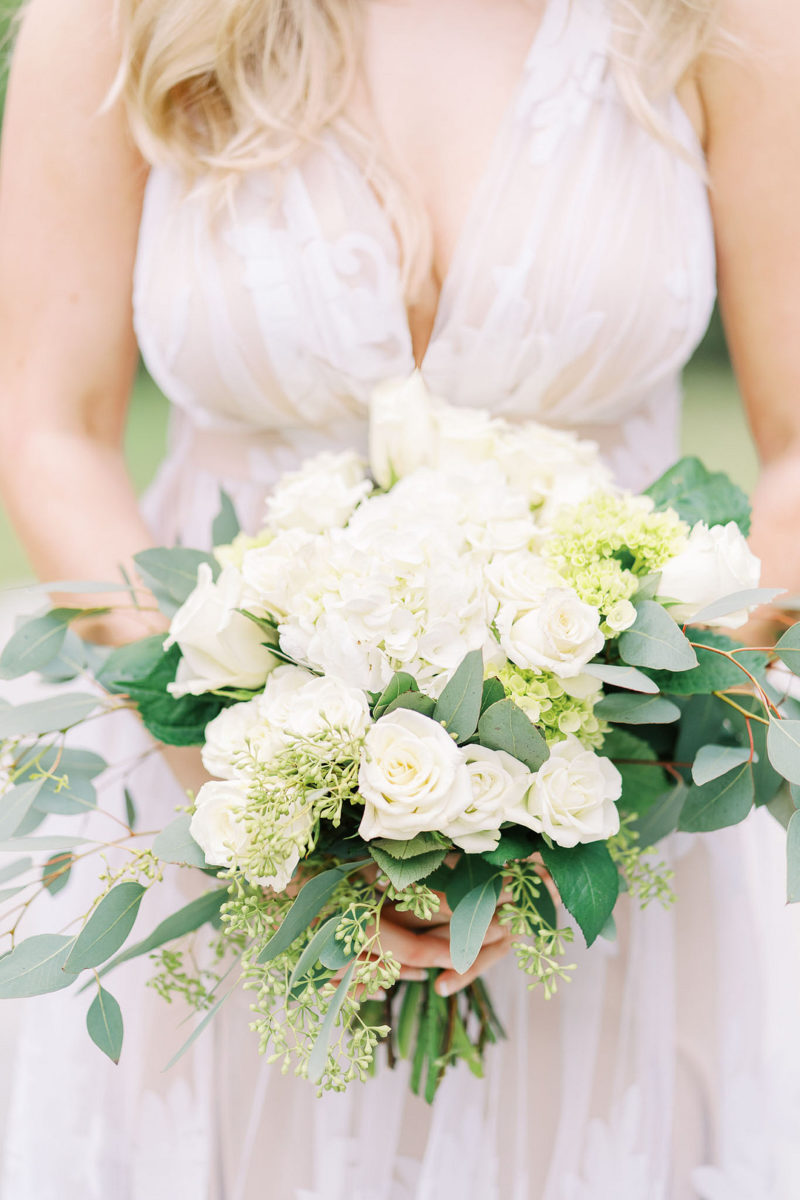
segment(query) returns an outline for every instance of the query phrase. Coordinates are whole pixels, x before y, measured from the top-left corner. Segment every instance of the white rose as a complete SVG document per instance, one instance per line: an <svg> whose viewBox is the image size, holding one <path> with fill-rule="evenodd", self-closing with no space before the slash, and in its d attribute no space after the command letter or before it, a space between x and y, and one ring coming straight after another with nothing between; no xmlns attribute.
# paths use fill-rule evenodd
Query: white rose
<svg viewBox="0 0 800 1200"><path fill-rule="evenodd" d="M288 664L279 665L270 675L263 694L256 699L259 720L250 731L250 739L255 757L262 763L267 763L276 754L286 747L289 718L294 709L296 698L310 682L316 678L310 671Z"/></svg>
<svg viewBox="0 0 800 1200"><path fill-rule="evenodd" d="M573 847L578 843L605 840L618 832L620 823L616 801L620 798L622 785L620 773L608 759L584 748L576 736L569 737L553 746L548 759L539 769L522 803L510 819L546 835L562 847Z"/></svg>
<svg viewBox="0 0 800 1200"><path fill-rule="evenodd" d="M734 522L709 528L701 522L693 527L683 551L666 563L661 572L659 594L665 600L678 601L667 610L681 624L690 622L701 609L735 592L757 588L760 580L761 563L748 547L746 540ZM749 610L744 610L707 622L711 626L738 628L746 622Z"/></svg>
<svg viewBox="0 0 800 1200"><path fill-rule="evenodd" d="M512 603L501 605L497 619L500 642L510 660L518 666L536 671L552 671L560 677L569 678L581 673L581 669L602 649L604 642L598 610L583 602L571 588L551 588L546 591L538 607L531 610Z"/></svg>
<svg viewBox="0 0 800 1200"><path fill-rule="evenodd" d="M343 731L354 738L361 737L370 725L371 719L367 700L363 691L352 687L332 676L312 677L291 697L286 718L286 731L291 735L302 737L312 737L333 727Z"/></svg>
<svg viewBox="0 0 800 1200"><path fill-rule="evenodd" d="M225 567L214 583L210 564L201 563L198 570L198 584L186 601L173 616L168 637L164 644L165 650L177 642L182 653L175 682L168 685L169 692L177 697L189 694L197 695L224 687L254 689L261 687L278 660L264 647L265 633L237 610L248 602L242 577L234 567Z"/></svg>
<svg viewBox="0 0 800 1200"><path fill-rule="evenodd" d="M501 825L509 819L509 814L519 806L533 779L532 773L518 760L505 752L474 745L464 748L464 757L471 784L471 796L467 806L445 825L440 831L452 838L456 845L468 853L478 853L495 848L499 841Z"/></svg>
<svg viewBox="0 0 800 1200"><path fill-rule="evenodd" d="M197 795L190 825L191 835L203 851L208 865L236 867L247 854L249 841L242 814L248 803L248 782L243 780L231 781L213 781L203 785ZM250 878L251 883L281 891L288 885L300 859L299 850L293 849L274 876ZM311 822L304 813L300 818L290 818L291 832L306 835L310 832Z"/></svg>
<svg viewBox="0 0 800 1200"><path fill-rule="evenodd" d="M490 592L502 602L511 601L529 607L542 598L547 590L560 582L551 564L540 556L527 551L518 551L513 553L495 555L484 573Z"/></svg>
<svg viewBox="0 0 800 1200"><path fill-rule="evenodd" d="M354 510L371 491L371 482L366 478L364 461L355 451L350 450L339 453L322 452L306 462L299 470L284 474L266 501L265 519L267 527L275 531L302 529L310 533L319 533L331 528L344 526Z"/></svg>
<svg viewBox="0 0 800 1200"><path fill-rule="evenodd" d="M359 773L359 791L366 804L359 831L364 840L383 837L399 840L409 839L424 831L441 830L456 813L465 811L472 799L471 780L460 750L442 726L426 716L409 710L399 709L378 719L367 734Z"/></svg>
<svg viewBox="0 0 800 1200"><path fill-rule="evenodd" d="M435 439L434 409L436 402L429 392L420 372L416 370L408 379L389 381L378 386L372 393L369 418L369 457L372 476L381 487L389 488L395 480L432 461Z"/></svg>
<svg viewBox="0 0 800 1200"><path fill-rule="evenodd" d="M221 779L233 780L247 773L241 761L249 739L253 736L263 723L261 712L261 697L256 697L252 700L235 704L221 711L218 716L206 725L201 755L204 767L211 774Z"/></svg>
<svg viewBox="0 0 800 1200"><path fill-rule="evenodd" d="M504 428L504 423L491 417L486 410L442 404L436 407L435 416L436 442L435 461L436 467L459 471L471 465L492 460L495 454L499 435Z"/></svg>

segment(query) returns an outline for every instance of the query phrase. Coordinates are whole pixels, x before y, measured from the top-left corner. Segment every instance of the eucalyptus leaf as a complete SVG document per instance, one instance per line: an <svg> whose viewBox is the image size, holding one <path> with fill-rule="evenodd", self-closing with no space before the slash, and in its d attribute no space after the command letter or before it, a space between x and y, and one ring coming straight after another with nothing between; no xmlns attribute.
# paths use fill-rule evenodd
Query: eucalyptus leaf
<svg viewBox="0 0 800 1200"><path fill-rule="evenodd" d="M767 750L770 762L777 772L792 784L800 784L800 720L778 720L771 717L767 737Z"/></svg>
<svg viewBox="0 0 800 1200"><path fill-rule="evenodd" d="M336 931L342 917L341 911L325 921L314 933L296 963L289 980L290 992L319 961L320 957L334 940Z"/></svg>
<svg viewBox="0 0 800 1200"><path fill-rule="evenodd" d="M661 692L676 695L698 695L749 684L743 668L756 677L762 679L767 663L767 656L757 651L741 651L741 646L729 637L714 630L699 630L692 628L686 631L697 656L697 666L691 670L677 671L654 671L650 674ZM717 651L737 651L732 660Z"/></svg>
<svg viewBox="0 0 800 1200"><path fill-rule="evenodd" d="M395 1037L398 1056L404 1059L410 1058L413 1046L414 1033L418 1028L420 1015L425 994L425 984L412 981L404 983L402 999L395 1029Z"/></svg>
<svg viewBox="0 0 800 1200"><path fill-rule="evenodd" d="M617 666L598 663L590 663L583 668L584 673L598 679L603 683L611 685L618 688L641 693L656 694L659 690L658 686L650 677L633 667L627 666Z"/></svg>
<svg viewBox="0 0 800 1200"><path fill-rule="evenodd" d="M220 509L212 524L212 541L214 546L228 545L233 542L240 531L240 524L232 501L227 492L220 488L219 498Z"/></svg>
<svg viewBox="0 0 800 1200"><path fill-rule="evenodd" d="M678 671L687 670L697 666L697 657L688 640L673 619L660 604L647 600L638 604L636 622L619 637L618 648L620 656L627 665Z"/></svg>
<svg viewBox="0 0 800 1200"><path fill-rule="evenodd" d="M502 878L497 874L466 893L453 912L450 924L450 953L454 968L460 974L465 974L472 965L480 952L489 926L494 916L502 885Z"/></svg>
<svg viewBox="0 0 800 1200"><path fill-rule="evenodd" d="M61 786L58 778L49 777L41 781L41 787L35 798L33 806L40 812L66 815L83 814L97 808L95 788L89 779L79 776L70 777L68 786Z"/></svg>
<svg viewBox="0 0 800 1200"><path fill-rule="evenodd" d="M434 719L442 724L458 743L462 744L474 734L477 727L480 714L483 694L483 660L481 651L477 650L468 653L442 692L437 702L434 713Z"/></svg>
<svg viewBox="0 0 800 1200"><path fill-rule="evenodd" d="M309 1056L308 1063L308 1078L314 1082L319 1082L324 1073L330 1044L338 1017L345 1002L356 965L355 960L347 970L331 999L324 1018L321 1024L320 1031Z"/></svg>
<svg viewBox="0 0 800 1200"><path fill-rule="evenodd" d="M83 721L101 706L100 697L82 693L69 692L62 695L0 709L0 740L29 735L37 736L53 732L64 731Z"/></svg>
<svg viewBox="0 0 800 1200"><path fill-rule="evenodd" d="M336 972L342 970L350 964L355 956L353 951L348 952L345 948L344 943L333 938L320 952L319 959L322 966L328 970Z"/></svg>
<svg viewBox="0 0 800 1200"><path fill-rule="evenodd" d="M395 701L402 695L409 692L418 692L418 686L413 676L406 672L400 671L395 674L379 696L373 708L373 715L376 720L383 715L388 705Z"/></svg>
<svg viewBox="0 0 800 1200"><path fill-rule="evenodd" d="M123 1040L123 1021L120 1006L114 997L98 984L98 992L87 1013L87 1030L94 1044L116 1064L119 1062Z"/></svg>
<svg viewBox="0 0 800 1200"><path fill-rule="evenodd" d="M203 851L190 834L191 817L187 814L180 814L156 836L151 847L156 857L162 861L178 865L204 868L208 865Z"/></svg>
<svg viewBox="0 0 800 1200"><path fill-rule="evenodd" d="M483 856L463 854L451 871L444 889L447 903L453 913L466 895L471 891L498 876L498 871L496 866L484 860Z"/></svg>
<svg viewBox="0 0 800 1200"><path fill-rule="evenodd" d="M510 861L528 858L539 844L539 839L536 834L522 826L517 825L501 830L499 842L493 850L483 852L480 857L489 864L497 866L503 866Z"/></svg>
<svg viewBox="0 0 800 1200"><path fill-rule="evenodd" d="M605 697L594 707L595 714L605 720L621 724L643 725L670 724L680 719L681 711L676 705L662 696L638 695L623 693L616 693Z"/></svg>
<svg viewBox="0 0 800 1200"><path fill-rule="evenodd" d="M18 944L11 952L0 958L0 999L29 997L64 989L73 983L74 977L66 973L63 968L75 939L63 935L43 934L34 936Z"/></svg>
<svg viewBox="0 0 800 1200"><path fill-rule="evenodd" d="M775 648L775 652L788 668L796 674L800 674L800 623L796 623L777 641Z"/></svg>
<svg viewBox="0 0 800 1200"><path fill-rule="evenodd" d="M591 945L601 933L613 911L619 892L619 873L604 842L580 843L572 848L564 848L556 845L543 847L541 852L545 865L552 876L562 901L582 930L587 946Z"/></svg>
<svg viewBox="0 0 800 1200"><path fill-rule="evenodd" d="M33 671L40 671L60 654L70 622L84 613L90 614L108 611L104 609L85 610L70 608L55 608L42 615L29 618L18 628L6 644L0 656L0 679L14 679Z"/></svg>
<svg viewBox="0 0 800 1200"><path fill-rule="evenodd" d="M448 852L446 848L436 849L401 861L382 850L380 846L371 842L368 847L373 859L388 878L395 889L401 891L414 883L423 881L435 871L443 862Z"/></svg>
<svg viewBox="0 0 800 1200"><path fill-rule="evenodd" d="M679 828L686 832L708 832L739 823L745 819L753 805L755 792L752 770L747 762L700 787L694 785L690 787L680 817Z"/></svg>
<svg viewBox="0 0 800 1200"><path fill-rule="evenodd" d="M96 678L105 689L113 693L126 693L128 684L145 680L159 665L164 657L164 634L157 634L116 648L110 653L97 673Z"/></svg>
<svg viewBox="0 0 800 1200"><path fill-rule="evenodd" d="M800 812L796 811L792 817L788 827L787 836L787 903L800 903Z"/></svg>
<svg viewBox="0 0 800 1200"><path fill-rule="evenodd" d="M755 607L768 603L786 591L781 588L757 588L742 590L722 598L698 611L691 620L693 624L701 625L706 622L737 613L744 609Z"/></svg>
<svg viewBox="0 0 800 1200"><path fill-rule="evenodd" d="M196 930L217 916L222 905L228 897L227 887L221 887L207 892L191 901L176 912L171 914L156 926L152 933L142 940L129 947L104 964L98 973L101 977L122 963L149 953L163 945Z"/></svg>
<svg viewBox="0 0 800 1200"><path fill-rule="evenodd" d="M68 850L88 843L86 838L61 835L51 835L49 836L17 837L8 840L0 841L0 853L35 852L52 852Z"/></svg>
<svg viewBox="0 0 800 1200"><path fill-rule="evenodd" d="M74 857L71 853L67 852L52 856L45 865L42 872L42 883L51 895L57 895L68 883Z"/></svg>
<svg viewBox="0 0 800 1200"><path fill-rule="evenodd" d="M481 705L481 715L493 704L506 698L505 688L501 681L495 677L490 677L483 682Z"/></svg>
<svg viewBox="0 0 800 1200"><path fill-rule="evenodd" d="M737 767L750 761L751 755L750 748L719 745L704 745L697 753L692 768L692 779L696 785L702 787Z"/></svg>
<svg viewBox="0 0 800 1200"><path fill-rule="evenodd" d="M24 884L8 888L0 888L0 904L1 904L21 893L28 885Z"/></svg>
<svg viewBox="0 0 800 1200"><path fill-rule="evenodd" d="M549 758L549 750L544 738L523 710L510 699L504 699L493 704L479 717L478 730L480 744L488 748L507 752L535 772Z"/></svg>
<svg viewBox="0 0 800 1200"><path fill-rule="evenodd" d="M31 857L25 857L11 863L0 869L0 883L4 883L16 878L20 875L31 869L33 863Z"/></svg>
<svg viewBox="0 0 800 1200"><path fill-rule="evenodd" d="M0 839L12 838L33 805L43 785L43 780L20 783L14 786L0 796Z"/></svg>
<svg viewBox="0 0 800 1200"><path fill-rule="evenodd" d="M343 864L316 875L303 885L280 926L267 943L259 955L257 961L262 964L270 961L283 952L306 930L330 899L345 877L369 863L368 859L352 864Z"/></svg>
<svg viewBox="0 0 800 1200"><path fill-rule="evenodd" d="M400 695L386 705L381 715L386 715L398 709L405 709L418 712L429 717L433 717L436 705L436 700L418 691L409 691Z"/></svg>
<svg viewBox="0 0 800 1200"><path fill-rule="evenodd" d="M169 1071L183 1056L212 1022L222 1005L236 989L232 988L218 1000L214 1004L206 1013L180 1048L167 1064L163 1071Z"/></svg>
<svg viewBox="0 0 800 1200"><path fill-rule="evenodd" d="M664 791L661 797L647 808L645 812L633 822L631 828L638 834L640 848L646 849L656 844L678 828L682 811L688 795L688 788L683 784L677 784Z"/></svg>
<svg viewBox="0 0 800 1200"><path fill-rule="evenodd" d="M618 803L621 811L639 816L645 813L664 793L667 783L664 770L657 765L657 754L647 742L625 730L617 728L606 734L600 753L610 759L619 771L622 781L622 793Z"/></svg>
<svg viewBox="0 0 800 1200"><path fill-rule="evenodd" d="M117 951L127 938L134 924L145 889L138 883L127 881L116 885L100 902L81 931L64 965L64 971L76 974L85 969L97 967Z"/></svg>
<svg viewBox="0 0 800 1200"><path fill-rule="evenodd" d="M199 565L206 564L211 568L212 577L216 580L220 570L219 565L213 555L198 550L181 547L164 548L160 547L144 550L133 556L142 581L152 590L162 612L171 617L178 610L197 586Z"/></svg>

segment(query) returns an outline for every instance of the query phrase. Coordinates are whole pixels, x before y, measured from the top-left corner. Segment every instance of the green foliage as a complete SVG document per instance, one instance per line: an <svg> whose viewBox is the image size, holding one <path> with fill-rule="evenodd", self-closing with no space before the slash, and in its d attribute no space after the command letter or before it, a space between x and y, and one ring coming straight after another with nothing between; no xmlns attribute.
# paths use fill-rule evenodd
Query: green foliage
<svg viewBox="0 0 800 1200"><path fill-rule="evenodd" d="M620 635L618 649L621 658L627 665L680 672L695 667L697 663L695 652L675 622L660 604L650 600L643 600L637 606L637 617L634 625Z"/></svg>
<svg viewBox="0 0 800 1200"><path fill-rule="evenodd" d="M69 692L62 695L0 709L0 741L20 737L35 736L64 731L80 723L101 706L101 700L97 696L74 692Z"/></svg>
<svg viewBox="0 0 800 1200"><path fill-rule="evenodd" d="M478 734L481 745L491 749L505 751L520 761L532 771L536 771L549 758L549 749L541 734L521 708L508 698L491 704L479 719Z"/></svg>
<svg viewBox="0 0 800 1200"><path fill-rule="evenodd" d="M75 942L74 938L61 935L44 934L34 936L18 944L11 952L0 958L0 999L28 997L62 990L73 983L74 977L63 970L65 963Z"/></svg>
<svg viewBox="0 0 800 1200"><path fill-rule="evenodd" d="M668 470L647 491L658 509L672 508L691 526L701 520L710 526L735 521L745 536L750 533L750 503L745 493L724 474L709 472L697 457L685 457Z"/></svg>
<svg viewBox="0 0 800 1200"><path fill-rule="evenodd" d="M153 853L160 861L179 865L203 868L207 866L204 853L192 837L190 831L191 817L187 814L180 814L157 835L153 842L152 849Z"/></svg>
<svg viewBox="0 0 800 1200"><path fill-rule="evenodd" d="M241 528L231 497L220 487L220 509L212 524L212 542L214 546L227 545L234 541Z"/></svg>
<svg viewBox="0 0 800 1200"><path fill-rule="evenodd" d="M692 766L692 782L699 787L706 785L745 763L749 763L751 756L750 750L745 747L737 747L718 745L706 745L699 750Z"/></svg>
<svg viewBox="0 0 800 1200"><path fill-rule="evenodd" d="M304 884L285 916L279 928L259 953L257 961L261 964L265 964L285 952L308 927L324 908L349 873L356 869L356 865L345 864L320 873Z"/></svg>
<svg viewBox="0 0 800 1200"><path fill-rule="evenodd" d="M639 834L632 819L628 817L621 822L620 830L607 844L612 858L624 879L628 893L637 899L643 908L656 899L665 907L674 902L675 897L671 886L675 873L663 863L653 858L651 847L643 845Z"/></svg>
<svg viewBox="0 0 800 1200"><path fill-rule="evenodd" d="M498 844L493 850L481 853L481 857L488 863L495 866L503 866L510 861L529 857L540 844L540 837L523 826L511 826L502 830Z"/></svg>
<svg viewBox="0 0 800 1200"><path fill-rule="evenodd" d="M115 681L120 690L124 691L136 705L145 726L156 739L170 745L202 745L204 738L205 726L227 705L225 700L212 695L173 697L167 690L167 686L174 681L181 656L178 645L174 645L166 652L162 652L156 664L148 674L138 679L120 679Z"/></svg>
<svg viewBox="0 0 800 1200"><path fill-rule="evenodd" d="M604 842L582 843L569 849L554 845L542 848L542 855L545 865L552 875L562 901L580 927L588 947L596 940L612 913L619 893L619 874L607 847Z"/></svg>
<svg viewBox="0 0 800 1200"><path fill-rule="evenodd" d="M123 1040L123 1020L119 1004L113 996L98 984L98 992L87 1013L87 1030L92 1040L115 1064L119 1063Z"/></svg>
<svg viewBox="0 0 800 1200"><path fill-rule="evenodd" d="M742 667L758 679L762 679L767 665L767 656L757 651L738 652L732 657L725 657L720 651L728 653L739 650L739 645L727 636L711 630L688 629L687 634L694 645L698 665L693 669L679 672L665 671L651 671L651 678L662 692L674 695L686 695L707 694L749 683Z"/></svg>
<svg viewBox="0 0 800 1200"><path fill-rule="evenodd" d="M163 648L164 638L163 634L157 634L116 648L110 653L96 674L97 681L110 693L127 693L129 685L142 683L161 666L165 653Z"/></svg>
<svg viewBox="0 0 800 1200"><path fill-rule="evenodd" d="M125 941L134 925L145 889L140 884L128 881L114 887L102 899L79 934L64 964L64 971L76 974L85 969L99 966L115 953Z"/></svg>
<svg viewBox="0 0 800 1200"><path fill-rule="evenodd" d="M604 683L624 690L655 695L659 690L658 686L649 676L633 667L609 665L601 663L590 663L584 669L584 673L588 674Z"/></svg>
<svg viewBox="0 0 800 1200"><path fill-rule="evenodd" d="M488 677L483 684L480 711L480 716L493 704L506 698L505 688L502 682L496 677Z"/></svg>
<svg viewBox="0 0 800 1200"><path fill-rule="evenodd" d="M0 679L14 679L33 671L43 671L61 652L70 623L81 616L94 615L108 611L107 609L91 609L55 608L43 615L27 619L15 632L5 646L0 657Z"/></svg>
<svg viewBox="0 0 800 1200"><path fill-rule="evenodd" d="M22 783L9 789L0 796L0 839L7 839L13 837L31 808L43 784L42 780Z"/></svg>
<svg viewBox="0 0 800 1200"><path fill-rule="evenodd" d="M459 744L463 744L475 733L481 712L483 693L483 662L481 652L476 650L468 653L444 689L437 702L433 715L435 720L441 723Z"/></svg>
<svg viewBox="0 0 800 1200"><path fill-rule="evenodd" d="M151 952L165 944L196 930L217 917L228 895L226 887L221 887L210 891L191 901L186 905L160 922L150 935L122 952L110 961L105 963L99 973L101 977L123 962Z"/></svg>
<svg viewBox="0 0 800 1200"><path fill-rule="evenodd" d="M778 656L791 671L800 674L800 623L796 623L777 641L775 651Z"/></svg>
<svg viewBox="0 0 800 1200"><path fill-rule="evenodd" d="M450 952L454 968L461 974L465 974L479 954L490 924L494 916L502 885L502 877L498 874L471 889L459 902L452 914L450 925Z"/></svg>
<svg viewBox="0 0 800 1200"><path fill-rule="evenodd" d="M800 902L800 812L796 811L790 821L787 833L787 903L795 903Z"/></svg>
<svg viewBox="0 0 800 1200"><path fill-rule="evenodd" d="M624 693L614 693L603 698L595 707L595 712L606 721L619 724L644 725L669 724L678 720L681 714L679 708L673 703L662 696L628 694Z"/></svg>
<svg viewBox="0 0 800 1200"><path fill-rule="evenodd" d="M375 720L379 719L385 712L388 707L401 696L410 692L418 693L418 686L413 676L405 672L397 672L378 697L373 707L373 716Z"/></svg>
<svg viewBox="0 0 800 1200"><path fill-rule="evenodd" d="M662 795L667 785L665 771L657 765L657 756L647 742L623 730L613 730L606 736L601 753L612 760L620 773L622 780L622 790L619 806L623 812L640 815L647 811Z"/></svg>
<svg viewBox="0 0 800 1200"><path fill-rule="evenodd" d="M767 738L767 751L770 763L781 776L793 784L800 784L800 720L777 720L773 716L770 720Z"/></svg>
<svg viewBox="0 0 800 1200"><path fill-rule="evenodd" d="M217 578L220 568L215 558L206 552L182 547L160 547L145 550L133 556L141 580L151 589L162 612L171 617L188 598L197 585L198 567L205 562L211 569L213 578Z"/></svg>
<svg viewBox="0 0 800 1200"><path fill-rule="evenodd" d="M369 844L369 851L374 860L388 878L395 889L401 891L410 885L426 879L442 864L447 853L447 847L430 850L404 859L397 859L376 842Z"/></svg>
<svg viewBox="0 0 800 1200"><path fill-rule="evenodd" d="M727 772L703 786L691 785L680 815L679 829L688 832L708 832L742 822L748 814L754 801L754 788L753 773L748 761Z"/></svg>

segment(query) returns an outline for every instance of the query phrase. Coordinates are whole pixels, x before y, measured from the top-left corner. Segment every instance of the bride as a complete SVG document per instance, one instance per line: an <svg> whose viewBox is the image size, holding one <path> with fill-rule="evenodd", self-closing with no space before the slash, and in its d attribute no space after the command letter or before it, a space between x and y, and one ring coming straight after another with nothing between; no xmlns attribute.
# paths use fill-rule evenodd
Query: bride
<svg viewBox="0 0 800 1200"><path fill-rule="evenodd" d="M279 474L322 447L364 446L366 402L376 383L421 369L428 386L454 403L574 429L598 442L622 483L642 487L676 457L680 372L705 330L718 280L729 340L763 464L753 535L768 581L800 588L794 541L800 505L798 137L800 20L792 0L596 0L118 0L29 0L18 40L8 99L0 188L0 470L5 500L42 579L108 579L147 543L208 543L220 484L233 496L244 527L258 523L265 493ZM491 1052L487 1081L453 1071L430 1110L411 1096L401 1070L324 1100L258 1059L245 1008L223 1014L172 1072L160 1070L186 1033L129 964L126 1048L116 1069L87 1044L81 1007L37 999L21 1014L14 1062L0 1076L5 1105L2 1200L401 1200L686 1200L795 1200L800 1193L797 931L783 912L779 840L762 812L741 829L669 841L679 900L673 911L629 912L617 940L595 948L556 1001L544 1002L505 958L506 941L487 943L476 969L488 970L510 1038ZM169 454L140 512L124 468L121 437L138 347L173 406ZM152 755L126 772L141 808L165 819L182 797L174 775ZM404 958L408 973L448 963L441 939L422 931ZM142 635L143 617L97 619L89 634L110 643ZM133 765L145 736L135 726L103 740L104 755ZM198 764L188 755L172 765L184 787L197 781ZM444 990L464 981L445 970Z"/></svg>

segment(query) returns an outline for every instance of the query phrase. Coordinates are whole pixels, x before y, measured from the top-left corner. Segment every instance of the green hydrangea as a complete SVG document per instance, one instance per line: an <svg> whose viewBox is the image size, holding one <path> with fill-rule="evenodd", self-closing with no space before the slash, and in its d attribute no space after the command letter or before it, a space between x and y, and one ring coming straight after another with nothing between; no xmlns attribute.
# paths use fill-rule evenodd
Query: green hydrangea
<svg viewBox="0 0 800 1200"><path fill-rule="evenodd" d="M641 577L658 572L666 562L682 549L689 527L673 510L655 511L649 497L598 492L580 503L562 510L557 517L553 532L543 551L566 581L573 586L583 601L595 607L605 616L622 602L630 600L637 590Z"/></svg>
<svg viewBox="0 0 800 1200"><path fill-rule="evenodd" d="M513 699L542 730L547 741L551 744L562 740L569 734L575 734L587 747L596 748L601 745L608 726L594 714L594 705L602 695L599 690L584 699L568 695L563 684L551 673L536 673L509 663L497 672L497 676L503 684L509 697Z"/></svg>
<svg viewBox="0 0 800 1200"><path fill-rule="evenodd" d="M274 540L274 532L265 529L256 535L249 535L244 532L239 532L231 543L214 547L213 554L222 568L232 564L237 570L241 569L245 553L250 550L267 546Z"/></svg>

